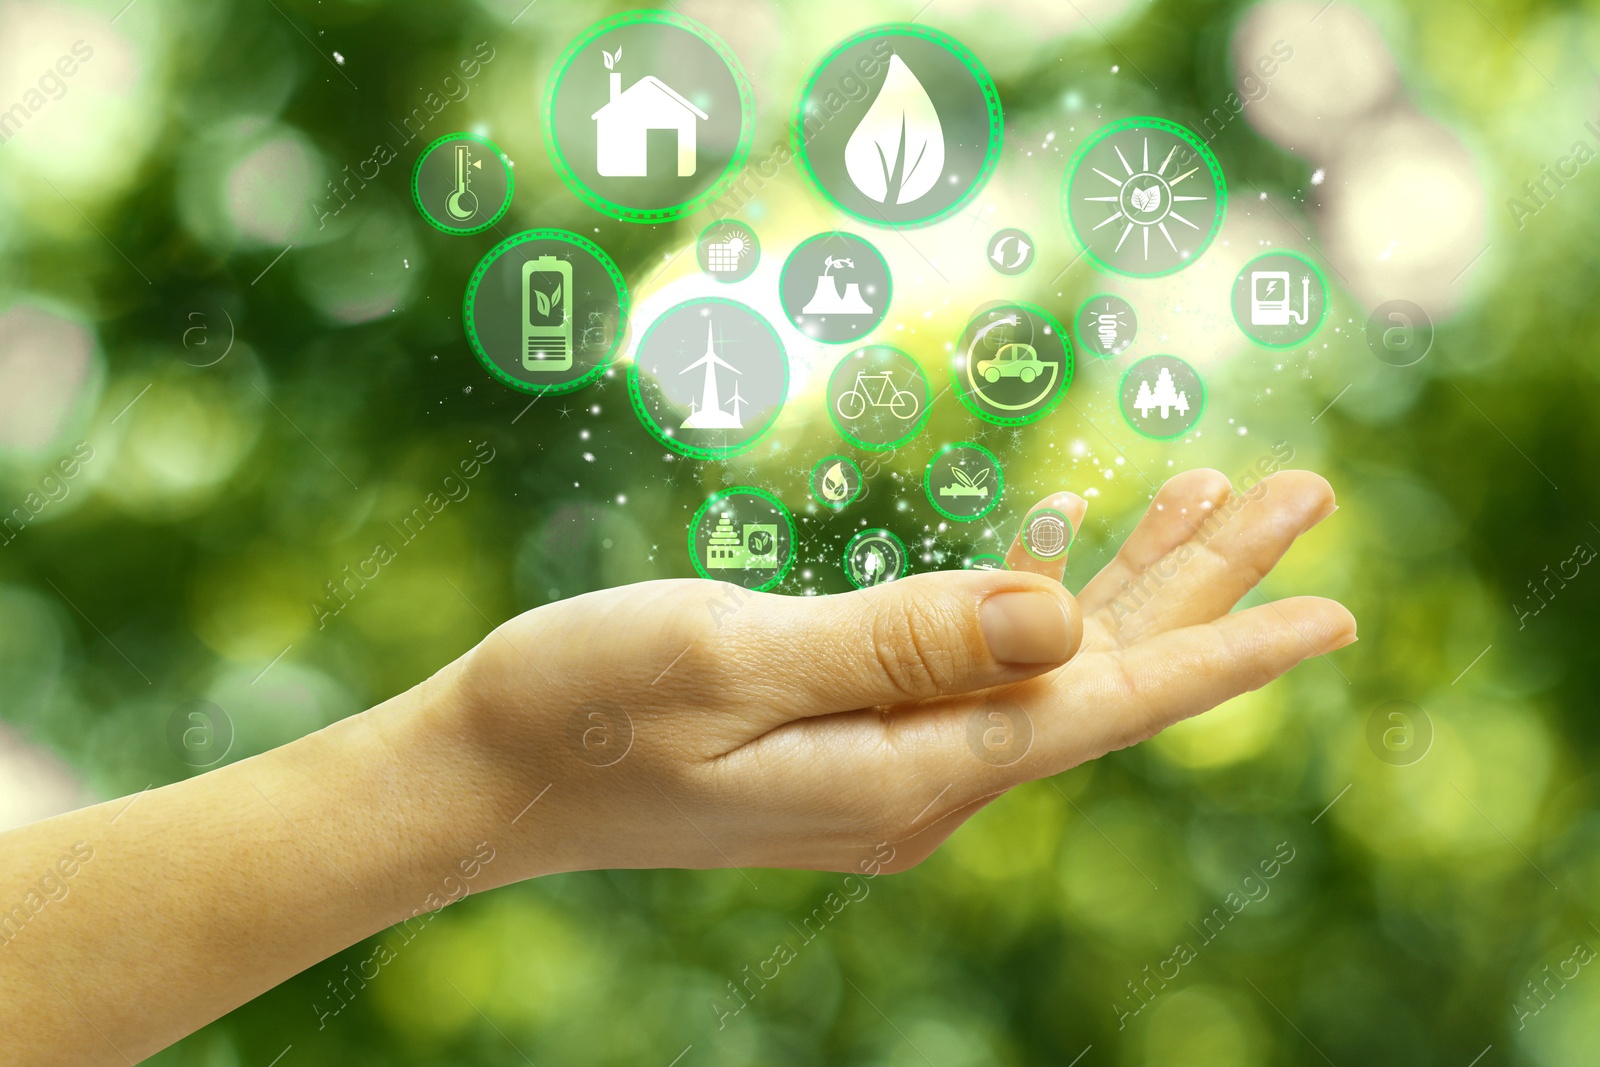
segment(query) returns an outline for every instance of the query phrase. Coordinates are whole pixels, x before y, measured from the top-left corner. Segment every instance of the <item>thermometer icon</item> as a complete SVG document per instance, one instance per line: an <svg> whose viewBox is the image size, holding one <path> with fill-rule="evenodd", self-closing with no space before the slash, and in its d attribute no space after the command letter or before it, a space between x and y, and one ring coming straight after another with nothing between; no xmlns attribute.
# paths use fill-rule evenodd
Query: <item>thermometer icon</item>
<svg viewBox="0 0 1600 1067"><path fill-rule="evenodd" d="M446 210L453 219L464 222L470 219L477 213L478 207L477 196L470 191L471 175L469 167L481 168L481 161L471 159L468 144L457 144L455 150L456 154L454 190L446 200Z"/></svg>

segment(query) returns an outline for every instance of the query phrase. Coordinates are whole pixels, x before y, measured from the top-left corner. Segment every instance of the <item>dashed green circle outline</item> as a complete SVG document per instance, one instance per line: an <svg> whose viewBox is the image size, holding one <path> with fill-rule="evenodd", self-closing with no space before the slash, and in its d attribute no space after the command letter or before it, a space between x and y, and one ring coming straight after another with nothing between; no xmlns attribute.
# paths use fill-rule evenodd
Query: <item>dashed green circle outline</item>
<svg viewBox="0 0 1600 1067"><path fill-rule="evenodd" d="M780 583L792 568L798 555L798 532L792 516L787 507L773 494L761 488L749 486L738 486L713 493L697 510L687 529L687 549L692 565L699 576L708 580L723 582L726 578L714 578L702 564L696 550L697 535L701 519L714 505L730 496L741 494L755 496L772 504L783 518L789 532L789 552L774 577L756 587L739 586L753 592L765 591Z"/></svg>
<svg viewBox="0 0 1600 1067"><path fill-rule="evenodd" d="M1128 366L1119 380L1116 393L1117 406L1125 421L1135 432L1150 440L1163 441L1175 440L1193 431L1200 423L1205 412L1209 397L1209 389L1197 367L1182 358L1166 353L1154 353L1136 360ZM1132 421L1123 407L1122 400L1125 383L1132 371L1145 362L1157 358L1173 359L1187 366L1194 374L1201 390L1201 400L1200 409L1193 422L1183 429L1170 435L1157 435L1148 433Z"/></svg>
<svg viewBox="0 0 1600 1067"><path fill-rule="evenodd" d="M809 181L826 201L854 219L888 229L907 229L933 224L955 214L977 197L997 169L1003 145L1004 117L998 90L991 76L976 55L957 39L941 31L911 23L884 23L861 30L835 45L815 66L800 93L795 106L791 132L792 149ZM845 51L863 40L889 36L917 37L944 48L973 75L986 104L990 128L987 148L977 175L964 194L947 207L934 214L917 219L892 221L862 215L844 205L826 188L811 166L804 136L805 102L828 66Z"/></svg>
<svg viewBox="0 0 1600 1067"><path fill-rule="evenodd" d="M873 243L862 236L844 230L836 229L814 235L804 240L792 250L780 269L778 282L779 302L788 321L809 340L819 344L834 345L857 344L885 322L893 296L893 276L886 259ZM835 236L843 236L858 241L870 250L882 265L887 289L882 309L875 321L856 337L838 341L831 341L806 335L787 307L783 305L783 278L796 255L809 244Z"/></svg>
<svg viewBox="0 0 1600 1067"><path fill-rule="evenodd" d="M1106 272L1125 277L1146 279L1167 276L1194 264L1209 250L1225 218L1228 199L1226 181L1220 164L1208 146L1190 129L1178 123L1154 116L1135 116L1106 125L1099 129L1081 144L1069 162L1062 183L1059 201L1059 211L1066 229L1082 249L1084 257ZM1068 195L1072 180L1088 152L1106 138L1122 130L1142 127L1154 127L1172 134L1187 143L1205 164L1212 176L1217 194L1211 229L1193 256L1168 269L1155 272L1133 272L1114 267L1100 259L1077 229L1072 217Z"/></svg>
<svg viewBox="0 0 1600 1067"><path fill-rule="evenodd" d="M890 581L898 580L909 575L911 568L911 559L909 550L902 539L891 530L881 527L872 527L857 531L847 543L841 558L842 569L848 582L856 589L864 589L874 587L860 584L855 580L850 561L851 553L856 544L868 535L877 534L886 535L900 547L905 563L905 572ZM874 585L885 585L891 582L879 582Z"/></svg>
<svg viewBox="0 0 1600 1067"><path fill-rule="evenodd" d="M559 229L538 229L523 231L503 240L482 257L469 280L463 299L463 328L470 347L481 364L498 380L521 392L539 395L557 395L574 391L598 379L614 362L628 328L629 296L625 279L608 254L596 244L579 234ZM612 279L616 290L619 310L618 329L606 354L584 375L571 381L546 386L521 380L510 375L489 357L476 333L476 316L473 310L472 301L484 276L496 260L512 247L533 240L555 240L573 244L593 257Z"/></svg>
<svg viewBox="0 0 1600 1067"><path fill-rule="evenodd" d="M513 199L515 186L514 169L508 157L499 146L485 137L468 132L458 132L441 136L423 149L413 167L410 180L413 202L426 222L441 232L454 236L467 236L482 232L496 224L508 211ZM478 143L490 149L499 160L506 175L507 187L504 201L496 214L483 224L470 229L449 228L436 220L426 208L421 200L419 186L420 170L424 162L438 147L447 141L467 140Z"/></svg>
<svg viewBox="0 0 1600 1067"><path fill-rule="evenodd" d="M870 343L853 349L840 359L831 372L823 393L823 399L832 423L839 434L851 444L869 451L880 452L892 451L904 445L920 433L929 419L935 398L932 392L931 381L919 362L905 350L892 345L877 343ZM885 444L877 444L865 441L848 432L842 424L830 396L833 379L845 362L858 353L868 348L883 348L894 352L909 360L923 380L925 395L922 413L910 430L903 436Z"/></svg>
<svg viewBox="0 0 1600 1067"><path fill-rule="evenodd" d="M959 522L972 522L986 517L998 506L1004 489L1003 467L995 454L982 445L975 442L966 441L947 444L933 455L925 468L923 482L926 496L935 511L949 520ZM938 501L931 485L931 473L935 464L949 452L961 448L977 450L985 455L993 465L996 475L997 485L989 503L981 512L968 516L958 515L946 510Z"/></svg>
<svg viewBox="0 0 1600 1067"><path fill-rule="evenodd" d="M667 448L689 458L704 460L719 460L740 454L748 450L771 431L788 400L790 375L787 351L775 328L762 314L743 302L728 297L714 296L700 296L681 301L659 314L640 338L628 370L628 389L630 401L636 416L650 435ZM750 438L727 448L713 448L686 444L665 434L645 408L639 377L638 353L642 352L650 336L661 322L684 307L703 303L718 303L732 305L750 313L767 329L783 356L783 395L767 425Z"/></svg>
<svg viewBox="0 0 1600 1067"><path fill-rule="evenodd" d="M1233 288L1230 293L1230 309L1236 325L1247 338L1260 347L1272 350L1287 350L1309 342L1322 327L1327 318L1331 301L1331 292L1325 274L1313 260L1299 252L1285 249L1278 249L1257 255L1244 266L1236 277ZM1273 343L1259 340L1248 331L1238 317L1238 308L1232 299L1232 294L1236 292L1239 282L1255 263L1272 256L1285 256L1299 260L1308 266L1316 276L1322 288L1323 297L1321 313L1317 322L1302 339L1286 343Z"/></svg>
<svg viewBox="0 0 1600 1067"><path fill-rule="evenodd" d="M754 138L754 100L750 81L739 59L720 37L703 25L684 16L656 10L635 10L614 15L595 23L578 35L558 57L547 80L543 111L545 144L555 171L565 185L581 202L605 215L625 222L650 223L678 220L693 213L727 189L747 161ZM580 51L616 28L643 23L667 24L695 35L722 57L738 89L741 107L739 139L723 173L700 193L686 201L663 208L640 209L628 207L606 198L586 186L569 164L556 139L554 110L557 93L571 63Z"/></svg>
<svg viewBox="0 0 1600 1067"><path fill-rule="evenodd" d="M1045 321L1061 339L1063 347L1062 381L1056 391L1054 398L1034 412L1024 416L1002 416L987 412L969 397L963 377L954 364L957 358L965 358L965 353L959 351L960 337L978 320L971 318L963 327L956 339L957 351L952 352L949 368L952 385L958 399L972 414L994 425L1007 426L1024 426L1038 421L1053 412L1064 399L1074 378L1076 365L1071 335L1053 314L1035 304L1018 300L995 301L988 310L1003 307L1015 307L1036 315Z"/></svg>

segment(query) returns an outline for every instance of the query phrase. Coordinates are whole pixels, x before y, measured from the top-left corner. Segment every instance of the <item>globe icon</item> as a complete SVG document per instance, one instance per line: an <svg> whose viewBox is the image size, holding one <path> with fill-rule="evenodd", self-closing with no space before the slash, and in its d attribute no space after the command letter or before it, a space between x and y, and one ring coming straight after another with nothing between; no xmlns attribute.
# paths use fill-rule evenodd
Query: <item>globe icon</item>
<svg viewBox="0 0 1600 1067"><path fill-rule="evenodd" d="M1067 542L1066 523L1061 517L1053 514L1043 514L1030 521L1027 532L1028 548L1037 556L1043 558L1052 558L1065 552Z"/></svg>

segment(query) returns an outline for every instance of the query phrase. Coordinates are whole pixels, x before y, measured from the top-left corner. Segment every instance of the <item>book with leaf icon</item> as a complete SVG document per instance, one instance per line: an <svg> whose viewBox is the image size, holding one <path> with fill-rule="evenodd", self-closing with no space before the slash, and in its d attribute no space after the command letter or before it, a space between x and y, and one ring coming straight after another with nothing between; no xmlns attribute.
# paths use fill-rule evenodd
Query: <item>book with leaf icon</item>
<svg viewBox="0 0 1600 1067"><path fill-rule="evenodd" d="M976 475L969 475L967 471L961 468L952 468L951 473L955 480L954 483L942 486L938 491L940 496L953 497L984 497L988 495L986 484L992 471L985 469L978 471Z"/></svg>

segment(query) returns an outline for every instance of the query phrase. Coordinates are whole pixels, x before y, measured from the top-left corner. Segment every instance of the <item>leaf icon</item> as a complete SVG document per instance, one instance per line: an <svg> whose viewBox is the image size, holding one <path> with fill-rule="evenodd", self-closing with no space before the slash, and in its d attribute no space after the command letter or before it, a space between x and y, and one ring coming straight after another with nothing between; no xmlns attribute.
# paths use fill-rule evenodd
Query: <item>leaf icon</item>
<svg viewBox="0 0 1600 1067"><path fill-rule="evenodd" d="M616 63L620 58L620 49L614 54L602 50L602 54L605 67L608 71L614 69Z"/></svg>
<svg viewBox="0 0 1600 1067"><path fill-rule="evenodd" d="M549 316L551 309L551 301L549 296L542 292L535 289L533 294L536 300L540 316Z"/></svg>
<svg viewBox="0 0 1600 1067"><path fill-rule="evenodd" d="M1144 190L1135 189L1130 192L1130 202L1133 208L1141 212L1147 213L1155 210L1159 207L1161 200L1160 188L1156 185L1152 185Z"/></svg>
<svg viewBox="0 0 1600 1067"><path fill-rule="evenodd" d="M906 204L918 199L931 190L944 171L945 145L938 113L926 90L899 56L892 54L885 79L876 98L846 144L844 157L847 173L859 192L880 203Z"/></svg>
<svg viewBox="0 0 1600 1067"><path fill-rule="evenodd" d="M844 500L849 494L849 485L843 473L842 463L836 462L826 471L822 480L821 490L825 499L831 502L838 502Z"/></svg>
<svg viewBox="0 0 1600 1067"><path fill-rule="evenodd" d="M550 307L554 307L559 306L561 302L562 290L560 284L552 291L548 299Z"/></svg>

